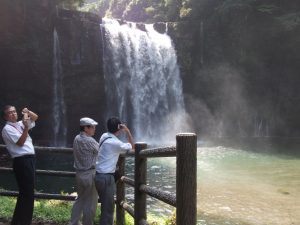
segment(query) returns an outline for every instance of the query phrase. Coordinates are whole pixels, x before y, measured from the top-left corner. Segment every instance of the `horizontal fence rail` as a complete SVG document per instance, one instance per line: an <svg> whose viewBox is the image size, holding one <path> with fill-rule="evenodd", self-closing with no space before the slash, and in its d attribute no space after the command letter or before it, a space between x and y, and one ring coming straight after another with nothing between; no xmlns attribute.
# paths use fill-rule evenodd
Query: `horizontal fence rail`
<svg viewBox="0 0 300 225"><path fill-rule="evenodd" d="M147 143L136 143L135 150L135 167L134 180L125 176L124 171L125 162L124 157L133 156L133 153L127 154L122 154L118 162L118 166L122 181L117 184L117 207L116 211L117 219L117 225L124 225L124 210L129 211L134 218L135 224L148 224L147 220L146 205L146 194L164 202L172 206L176 207L176 225L196 225L196 193L197 185L196 181L197 173L197 135L190 133L185 133L176 135L176 146L153 148L147 148ZM153 157L176 157L176 194L163 191L146 185L147 181L147 158L151 158ZM135 188L134 195L134 209L133 209L125 203L125 196L123 191L124 187L124 183Z"/></svg>
<svg viewBox="0 0 300 225"><path fill-rule="evenodd" d="M196 167L197 163L197 136L192 133L185 133L176 135L176 146L152 148L147 148L147 143L135 143L135 151L130 151L120 155L118 163L118 171L121 177L117 183L116 200L116 225L125 225L125 211L134 218L134 225L150 225L147 221L146 202L146 196L148 195L166 203L176 208L176 225L196 225L196 205L197 171ZM147 185L147 158L152 158L155 157L176 157L176 194L164 191ZM74 201L77 196L43 193L35 193L35 199L52 199L70 201ZM71 171L36 170L37 175L57 176L66 177L75 177L75 172ZM35 146L36 153L50 152L51 153L60 153L73 154L72 148L43 147ZM135 161L134 174L134 179L125 176L125 158L133 156ZM134 207L128 204L125 199L125 184L134 187ZM0 196L18 196L18 192L0 190ZM0 172L13 172L12 168L0 167ZM5 145L0 145L0 151L5 148Z"/></svg>
<svg viewBox="0 0 300 225"><path fill-rule="evenodd" d="M145 185L141 185L139 189L140 191L145 193L152 197L153 197L162 201L172 206L176 207L176 195L174 194L159 190L160 189L155 188Z"/></svg>
<svg viewBox="0 0 300 225"><path fill-rule="evenodd" d="M70 154L70 153L72 154L73 153L73 149L72 148L58 147L48 147L38 146L34 146L35 151L38 153L48 152L53 153L65 153ZM0 144L0 150L6 150L6 146L2 144Z"/></svg>
<svg viewBox="0 0 300 225"><path fill-rule="evenodd" d="M36 174L39 175L55 176L62 177L60 176L67 177L75 177L76 173L74 172L62 171L46 170L36 170ZM12 168L0 167L0 171L9 172L13 173L13 169Z"/></svg>
<svg viewBox="0 0 300 225"><path fill-rule="evenodd" d="M140 158L141 157L145 157L149 158L154 157L172 157L176 156L176 147L171 146L171 147L154 148L150 149L141 150L139 153Z"/></svg>
<svg viewBox="0 0 300 225"><path fill-rule="evenodd" d="M56 194L42 193L35 193L34 196L37 199L52 199L59 200L70 201L74 201L76 197L77 196L67 195ZM1 196L17 197L18 196L18 192L14 191L4 191L0 190L0 196Z"/></svg>

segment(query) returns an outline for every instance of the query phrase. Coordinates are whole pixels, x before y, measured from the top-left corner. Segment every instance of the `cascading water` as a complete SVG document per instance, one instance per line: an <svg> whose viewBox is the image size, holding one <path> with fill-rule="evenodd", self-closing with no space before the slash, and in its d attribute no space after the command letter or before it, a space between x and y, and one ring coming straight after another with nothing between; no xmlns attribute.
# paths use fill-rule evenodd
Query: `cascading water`
<svg viewBox="0 0 300 225"><path fill-rule="evenodd" d="M66 140L67 130L65 120L65 108L63 88L63 73L62 69L60 51L60 47L58 35L56 29L54 29L53 36L53 92L53 132L54 136L52 144L54 146L66 146Z"/></svg>
<svg viewBox="0 0 300 225"><path fill-rule="evenodd" d="M131 127L136 138L145 140L149 143L152 139L169 142L169 138L164 135L169 134L173 141L176 133L186 131L187 126L185 110L182 91L182 83L177 62L177 57L170 37L166 34L161 34L154 30L153 25L145 25L145 31L138 29L134 23L120 25L117 21L113 20L103 19L102 29L104 45L104 50L103 54L106 92L108 105L108 116L117 115Z"/></svg>

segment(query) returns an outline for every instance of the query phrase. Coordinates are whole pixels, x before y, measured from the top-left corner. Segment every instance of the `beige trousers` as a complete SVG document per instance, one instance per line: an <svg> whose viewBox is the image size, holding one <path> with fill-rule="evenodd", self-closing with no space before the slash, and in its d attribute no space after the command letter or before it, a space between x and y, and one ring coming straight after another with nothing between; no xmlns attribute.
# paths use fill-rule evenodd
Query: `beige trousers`
<svg viewBox="0 0 300 225"><path fill-rule="evenodd" d="M96 170L92 169L91 170L83 171L77 171L76 174L76 183L77 197L73 205L71 216L71 220L69 224L72 225L81 225L80 220L82 216L82 224L85 225L93 225L94 218L95 216L98 199L98 195L94 183L95 171Z"/></svg>

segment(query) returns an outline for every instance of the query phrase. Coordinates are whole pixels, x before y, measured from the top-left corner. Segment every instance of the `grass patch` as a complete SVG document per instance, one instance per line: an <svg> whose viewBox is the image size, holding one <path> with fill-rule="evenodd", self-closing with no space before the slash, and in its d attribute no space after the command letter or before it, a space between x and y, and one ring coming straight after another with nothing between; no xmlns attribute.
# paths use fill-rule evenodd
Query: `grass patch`
<svg viewBox="0 0 300 225"><path fill-rule="evenodd" d="M13 211L15 207L16 201L16 199L15 198L7 197L2 197L1 195L0 200L0 218L7 219L12 218Z"/></svg>
<svg viewBox="0 0 300 225"><path fill-rule="evenodd" d="M49 222L63 225L67 225L70 219L73 202L62 201L58 200L35 200L34 206L33 219L34 221L43 222ZM12 217L16 202L16 197L10 197L0 196L0 218L5 220L10 221ZM148 215L147 221L152 225L171 225L175 224L174 222L174 218L166 219L156 217L153 215ZM125 213L125 225L134 225L134 219L127 213ZM95 220L95 224L99 223L100 208L98 205Z"/></svg>
<svg viewBox="0 0 300 225"><path fill-rule="evenodd" d="M52 221L58 223L67 223L70 219L70 215L72 207L72 203L58 200L36 200L34 206L34 210L33 217L35 220L42 221Z"/></svg>

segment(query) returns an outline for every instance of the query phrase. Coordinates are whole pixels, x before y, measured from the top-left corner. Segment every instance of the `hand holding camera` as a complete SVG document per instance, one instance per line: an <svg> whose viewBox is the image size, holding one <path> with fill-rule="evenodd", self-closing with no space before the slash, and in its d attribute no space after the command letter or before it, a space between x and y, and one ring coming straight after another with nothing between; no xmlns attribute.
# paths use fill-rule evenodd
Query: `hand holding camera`
<svg viewBox="0 0 300 225"><path fill-rule="evenodd" d="M30 118L28 114L29 114L29 110L26 108L25 108L22 110L23 118L22 120L25 127L29 127L29 124Z"/></svg>

